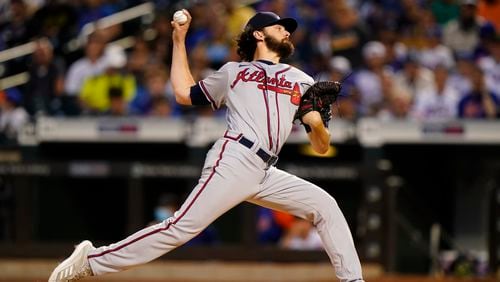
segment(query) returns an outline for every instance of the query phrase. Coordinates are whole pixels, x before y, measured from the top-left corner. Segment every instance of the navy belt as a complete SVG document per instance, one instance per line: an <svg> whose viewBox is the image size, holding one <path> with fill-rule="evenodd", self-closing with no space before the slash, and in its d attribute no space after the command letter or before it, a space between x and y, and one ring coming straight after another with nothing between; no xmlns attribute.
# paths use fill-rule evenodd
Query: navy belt
<svg viewBox="0 0 500 282"><path fill-rule="evenodd" d="M264 149L259 148L256 153L266 164L268 169L271 166L276 164L278 160L278 156L268 154L268 153L263 150ZM255 143L243 136L237 141L241 144L250 149L251 149Z"/></svg>

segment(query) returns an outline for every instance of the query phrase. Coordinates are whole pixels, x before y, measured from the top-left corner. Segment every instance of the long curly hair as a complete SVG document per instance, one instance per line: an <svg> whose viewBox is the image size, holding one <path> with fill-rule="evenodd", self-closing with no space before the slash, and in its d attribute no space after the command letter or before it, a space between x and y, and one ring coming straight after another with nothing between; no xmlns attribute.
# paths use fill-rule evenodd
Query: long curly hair
<svg viewBox="0 0 500 282"><path fill-rule="evenodd" d="M242 61L248 61L246 62L252 61L254 56L257 45L257 41L253 34L255 30L250 27L247 27L240 35L238 39L236 39L238 48L237 47L237 52L240 57Z"/></svg>

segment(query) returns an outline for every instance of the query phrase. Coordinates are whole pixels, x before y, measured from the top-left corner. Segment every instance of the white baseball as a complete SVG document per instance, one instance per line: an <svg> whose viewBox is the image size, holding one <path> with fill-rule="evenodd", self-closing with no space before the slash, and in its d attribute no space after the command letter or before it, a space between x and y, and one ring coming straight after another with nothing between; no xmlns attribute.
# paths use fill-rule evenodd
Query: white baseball
<svg viewBox="0 0 500 282"><path fill-rule="evenodd" d="M179 10L175 12L173 16L173 20L180 25L182 25L186 23L188 19L186 15L182 10Z"/></svg>

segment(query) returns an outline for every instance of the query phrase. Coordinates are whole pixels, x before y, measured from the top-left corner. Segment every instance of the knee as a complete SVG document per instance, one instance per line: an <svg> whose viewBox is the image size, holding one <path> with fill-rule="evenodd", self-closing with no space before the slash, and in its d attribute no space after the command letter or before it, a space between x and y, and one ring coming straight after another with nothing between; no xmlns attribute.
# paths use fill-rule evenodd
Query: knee
<svg viewBox="0 0 500 282"><path fill-rule="evenodd" d="M323 199L322 200L315 209L312 215L312 223L316 226L322 223L323 222L332 222L341 212L337 202L333 197L330 196Z"/></svg>

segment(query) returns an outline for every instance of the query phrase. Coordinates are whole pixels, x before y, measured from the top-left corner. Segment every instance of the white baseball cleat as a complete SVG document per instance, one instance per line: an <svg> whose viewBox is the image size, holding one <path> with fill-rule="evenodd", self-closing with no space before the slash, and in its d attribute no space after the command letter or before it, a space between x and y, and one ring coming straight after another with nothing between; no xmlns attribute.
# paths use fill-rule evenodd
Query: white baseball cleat
<svg viewBox="0 0 500 282"><path fill-rule="evenodd" d="M88 276L92 276L93 274L88 261L87 256L90 250L95 249L91 242L86 240L76 246L76 247L72 254L55 268L50 277L48 281L51 282L63 282L76 281Z"/></svg>

